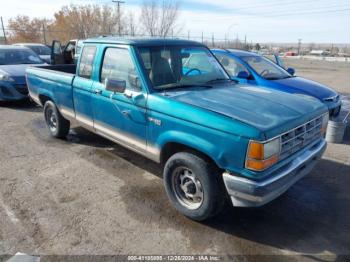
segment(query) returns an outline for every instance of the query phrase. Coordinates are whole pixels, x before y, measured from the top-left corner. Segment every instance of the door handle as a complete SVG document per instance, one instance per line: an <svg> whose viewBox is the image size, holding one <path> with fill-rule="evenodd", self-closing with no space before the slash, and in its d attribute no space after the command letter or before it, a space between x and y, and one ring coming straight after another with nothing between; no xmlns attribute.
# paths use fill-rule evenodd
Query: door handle
<svg viewBox="0 0 350 262"><path fill-rule="evenodd" d="M130 99L131 98L133 97L133 94L131 93L124 93L124 96Z"/></svg>
<svg viewBox="0 0 350 262"><path fill-rule="evenodd" d="M102 94L102 90L100 89L95 89L94 92L96 94Z"/></svg>
<svg viewBox="0 0 350 262"><path fill-rule="evenodd" d="M130 117L131 111L129 110L124 110L120 112L122 113L122 114L127 117Z"/></svg>

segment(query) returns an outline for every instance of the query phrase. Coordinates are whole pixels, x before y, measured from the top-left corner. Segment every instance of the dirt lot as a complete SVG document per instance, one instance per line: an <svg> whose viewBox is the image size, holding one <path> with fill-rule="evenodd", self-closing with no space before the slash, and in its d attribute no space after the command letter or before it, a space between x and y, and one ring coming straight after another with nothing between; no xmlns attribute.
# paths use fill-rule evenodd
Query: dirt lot
<svg viewBox="0 0 350 262"><path fill-rule="evenodd" d="M335 261L346 260L339 255L350 255L350 197L349 193L350 175L350 135L348 131L345 144L339 145L330 144L324 157L310 175L298 183L280 198L263 207L254 209L230 208L219 218L203 223L194 222L178 214L168 203L162 183L160 168L148 160L80 128L72 129L67 140L55 140L49 136L43 120L42 109L29 104L7 103L0 108L0 254L13 254L20 252L36 255L64 255L165 254L208 254L224 256L231 259L228 255L279 255L296 254L301 255L284 257L291 261L303 259L310 260ZM313 61L287 60L288 64L296 68L298 74L329 84L344 94L350 94L350 64ZM246 260L253 260L257 257L251 256Z"/></svg>
<svg viewBox="0 0 350 262"><path fill-rule="evenodd" d="M314 60L298 59L292 58L284 59L286 66L296 68L296 75L308 78L322 83L328 85L336 90L341 93L350 95L350 62L331 62Z"/></svg>

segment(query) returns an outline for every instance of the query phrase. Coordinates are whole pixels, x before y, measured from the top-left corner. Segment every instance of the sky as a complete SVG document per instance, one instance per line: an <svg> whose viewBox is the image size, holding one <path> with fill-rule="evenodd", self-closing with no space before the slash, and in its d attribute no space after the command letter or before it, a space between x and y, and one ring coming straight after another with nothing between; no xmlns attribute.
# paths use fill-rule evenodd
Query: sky
<svg viewBox="0 0 350 262"><path fill-rule="evenodd" d="M350 43L350 0L344 0L238 0L180 0L181 12L178 23L181 30L181 35L201 38L202 32L208 40L214 34L215 38L224 40L226 38L233 39L237 37L241 39L247 37L247 41L267 43L297 43L299 38L304 43ZM19 15L27 15L31 17L52 18L54 13L64 5L75 4L87 4L91 3L112 4L110 0L0 0L0 15L4 18L5 26L9 18ZM125 0L121 10L134 12L136 14L140 14L140 6L143 0Z"/></svg>

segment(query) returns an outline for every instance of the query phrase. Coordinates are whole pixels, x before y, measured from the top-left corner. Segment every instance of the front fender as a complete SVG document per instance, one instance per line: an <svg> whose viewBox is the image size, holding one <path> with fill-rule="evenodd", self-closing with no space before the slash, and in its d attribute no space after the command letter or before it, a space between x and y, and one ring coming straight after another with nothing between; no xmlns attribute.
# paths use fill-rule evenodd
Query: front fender
<svg viewBox="0 0 350 262"><path fill-rule="evenodd" d="M242 164L244 160L245 153L248 142L246 138L235 136L231 136L227 134L221 134L221 136L217 134L206 134L206 137L176 130L168 130L170 131L163 132L158 138L156 142L157 147L162 150L168 143L177 143L196 150L204 154L213 160L219 168L231 170L233 171L242 168Z"/></svg>

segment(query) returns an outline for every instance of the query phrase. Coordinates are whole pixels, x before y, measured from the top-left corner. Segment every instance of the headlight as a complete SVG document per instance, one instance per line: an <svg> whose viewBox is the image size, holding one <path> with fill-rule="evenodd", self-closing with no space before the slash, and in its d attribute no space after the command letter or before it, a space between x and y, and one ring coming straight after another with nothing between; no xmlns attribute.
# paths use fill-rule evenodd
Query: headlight
<svg viewBox="0 0 350 262"><path fill-rule="evenodd" d="M256 171L261 171L266 169L274 164L278 162L280 151L280 138L276 138L276 139L266 142L255 141L251 140L249 143L247 153L246 161L245 165L247 169L250 169Z"/></svg>
<svg viewBox="0 0 350 262"><path fill-rule="evenodd" d="M2 70L0 70L0 81L14 82L15 80L11 77L10 77L8 73Z"/></svg>
<svg viewBox="0 0 350 262"><path fill-rule="evenodd" d="M329 114L327 111L326 115L325 113L322 119L321 134L325 135L326 134L329 118Z"/></svg>

